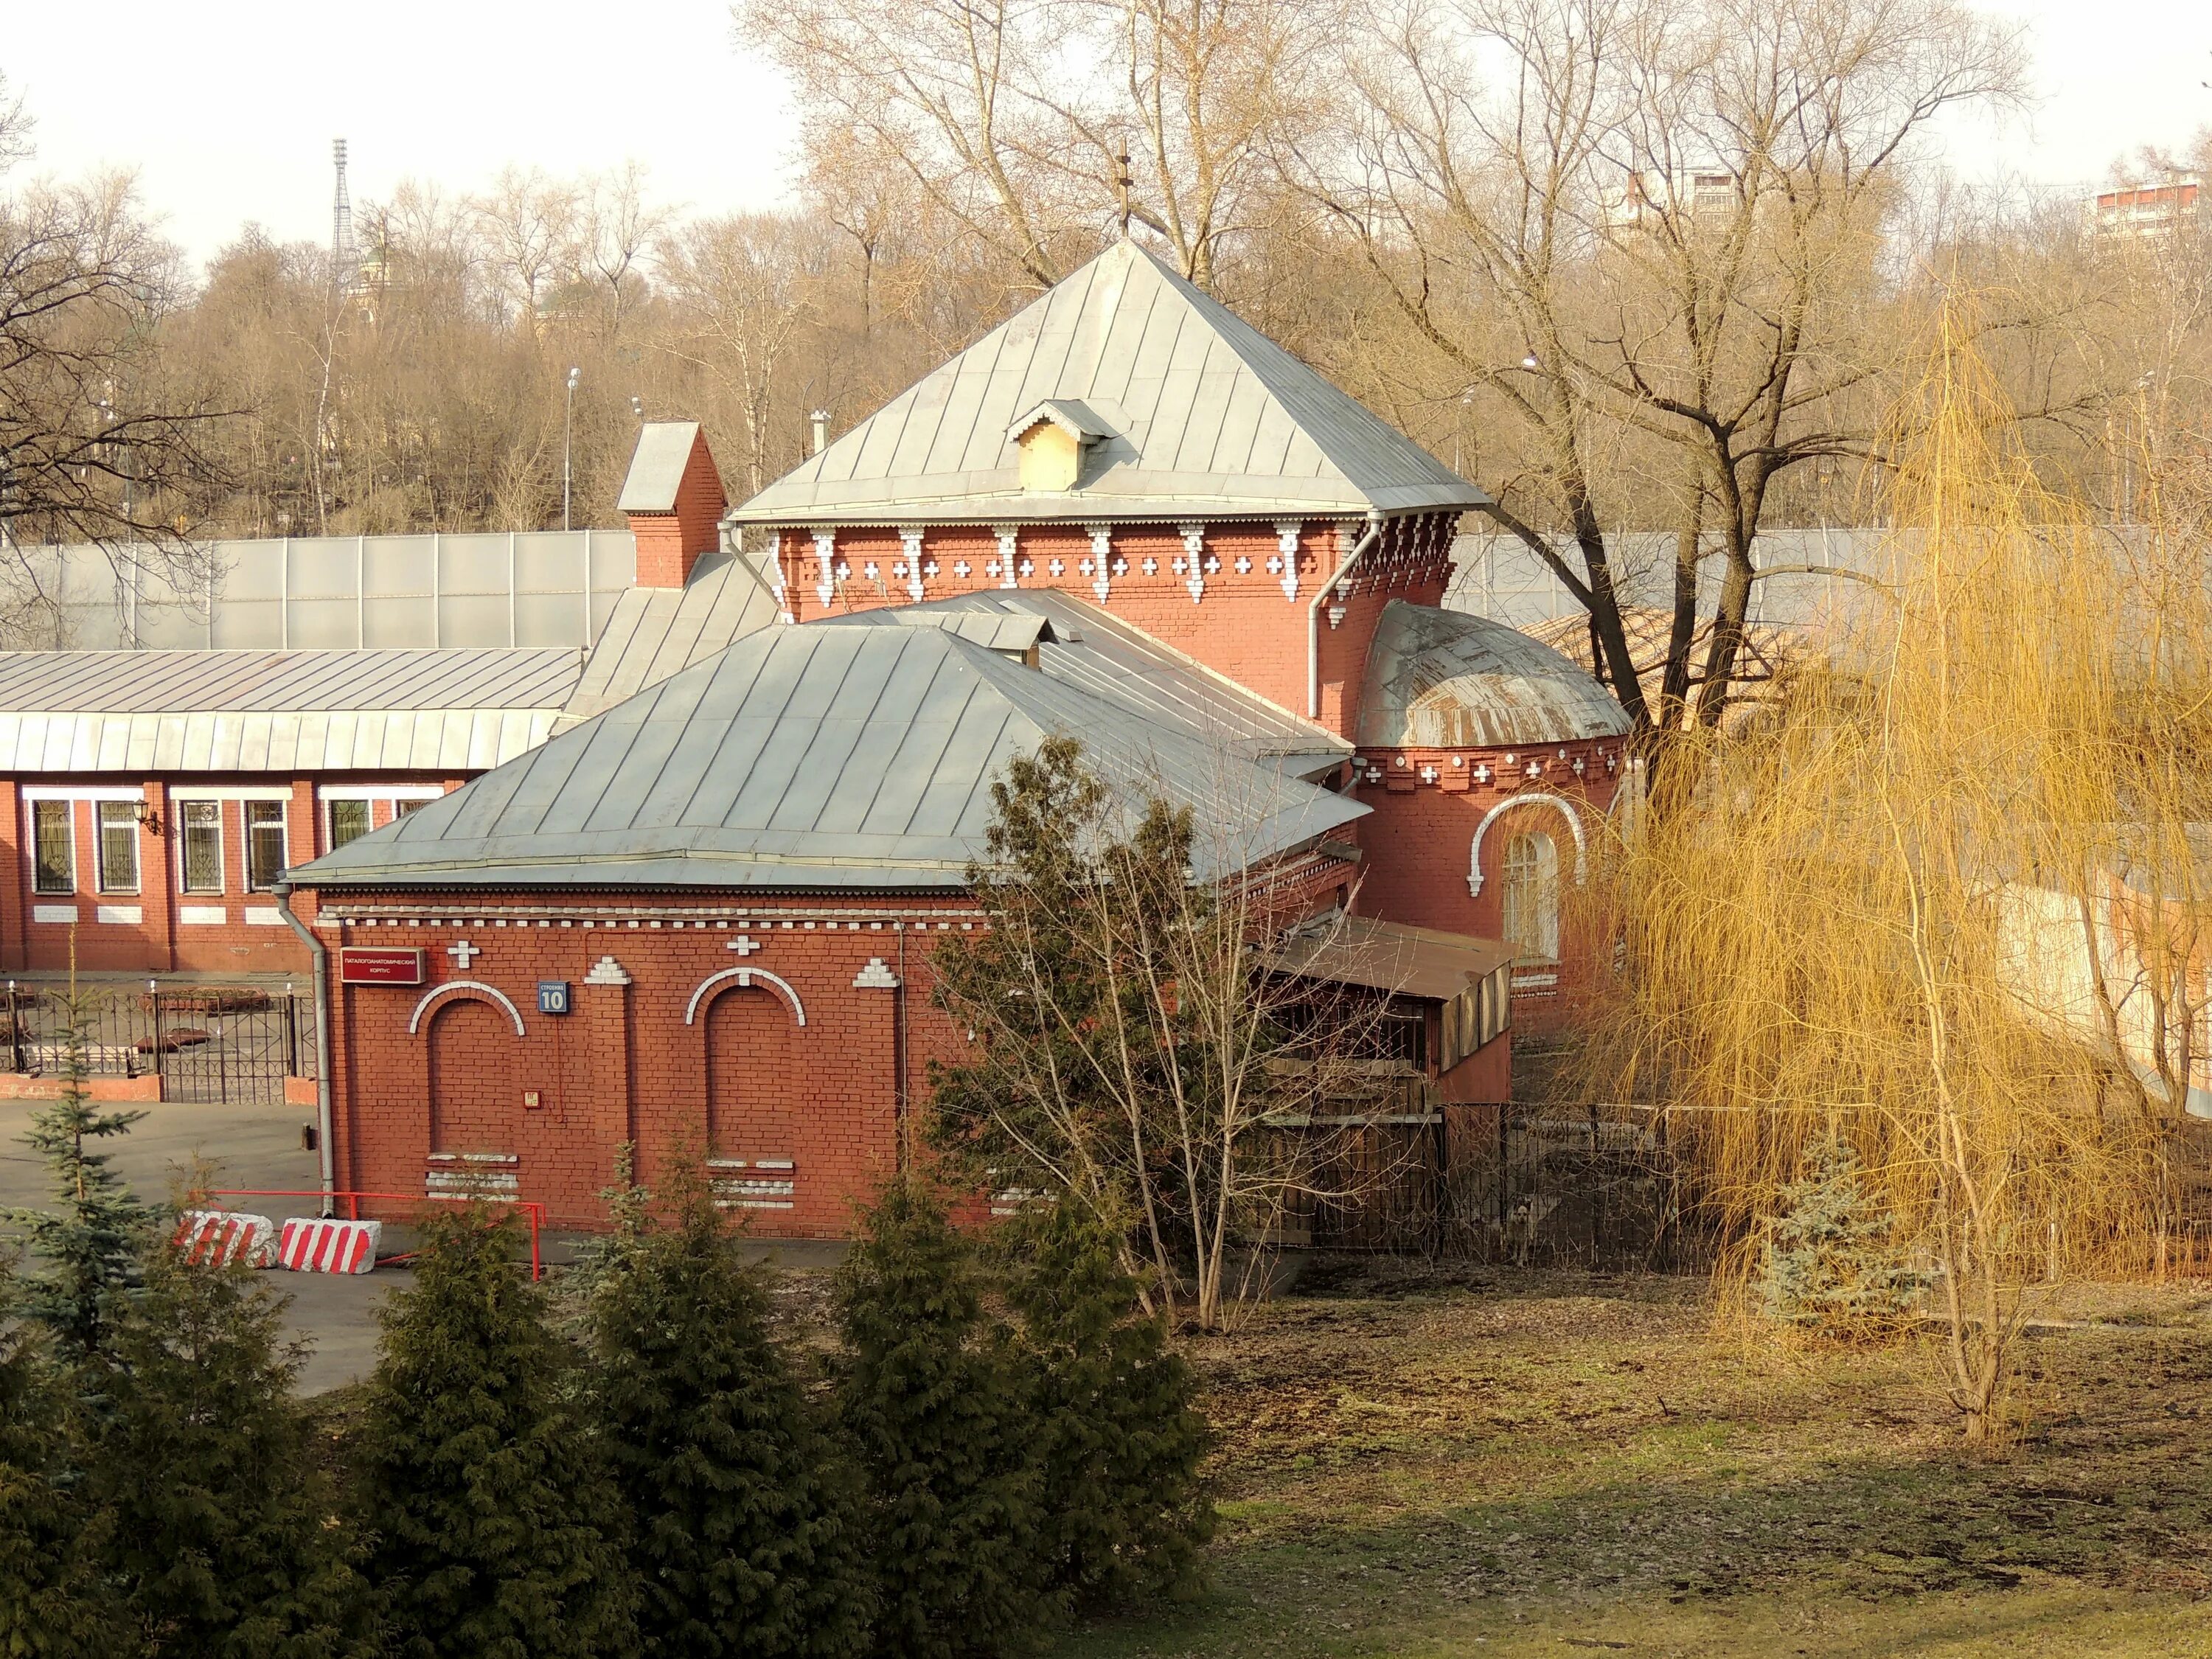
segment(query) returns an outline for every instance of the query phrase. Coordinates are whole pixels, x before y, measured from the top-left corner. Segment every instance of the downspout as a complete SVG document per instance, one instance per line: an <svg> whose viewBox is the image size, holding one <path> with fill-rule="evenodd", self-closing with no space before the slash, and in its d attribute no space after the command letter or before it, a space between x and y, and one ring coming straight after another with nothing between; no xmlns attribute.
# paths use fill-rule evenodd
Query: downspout
<svg viewBox="0 0 2212 1659"><path fill-rule="evenodd" d="M293 912L290 902L291 884L281 878L274 886L275 906L287 924L307 945L310 952L314 987L318 1081L319 1144L323 1217L334 1214L335 1177L329 1007L327 982L328 948Z"/></svg>
<svg viewBox="0 0 2212 1659"><path fill-rule="evenodd" d="M1382 513L1370 509L1366 517L1366 531L1334 573L1318 588L1309 605L1308 627L1308 719L1318 719L1320 680L1318 653L1319 610L1362 556L1375 544L1383 523Z"/></svg>

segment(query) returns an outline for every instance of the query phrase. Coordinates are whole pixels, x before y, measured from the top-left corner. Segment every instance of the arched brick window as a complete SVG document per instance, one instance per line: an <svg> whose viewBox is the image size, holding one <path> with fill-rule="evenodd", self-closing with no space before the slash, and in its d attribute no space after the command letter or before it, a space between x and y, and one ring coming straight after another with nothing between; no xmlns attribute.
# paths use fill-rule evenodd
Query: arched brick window
<svg viewBox="0 0 2212 1659"><path fill-rule="evenodd" d="M1558 850L1551 836L1539 830L1525 830L1511 835L1505 844L1501 870L1503 927L1506 940L1518 948L1524 961L1557 961L1559 951L1559 884Z"/></svg>
<svg viewBox="0 0 2212 1659"><path fill-rule="evenodd" d="M520 1139L520 1054L511 1014L499 1006L464 994L447 997L430 1014L428 1036L430 1107L430 1149L433 1154L514 1153Z"/></svg>
<svg viewBox="0 0 2212 1659"><path fill-rule="evenodd" d="M714 997L701 1016L706 1040L708 1155L726 1160L789 1159L793 1156L798 1127L793 1099L799 1080L797 1069L802 1062L801 1034L789 1004L772 988L755 985L728 988Z"/></svg>

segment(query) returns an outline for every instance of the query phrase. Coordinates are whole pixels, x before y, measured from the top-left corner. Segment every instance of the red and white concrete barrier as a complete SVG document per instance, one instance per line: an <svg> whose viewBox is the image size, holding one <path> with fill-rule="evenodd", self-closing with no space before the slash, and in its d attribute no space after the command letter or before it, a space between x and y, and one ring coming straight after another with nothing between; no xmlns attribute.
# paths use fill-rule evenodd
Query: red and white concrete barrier
<svg viewBox="0 0 2212 1659"><path fill-rule="evenodd" d="M277 1232L275 1222L268 1216L221 1211L192 1210L181 1212L173 1243L193 1264L227 1264L242 1261L255 1267L272 1267L277 1261Z"/></svg>
<svg viewBox="0 0 2212 1659"><path fill-rule="evenodd" d="M381 1221L300 1218L284 1221L278 1250L282 1267L295 1271L358 1274L368 1273L374 1266L381 1234Z"/></svg>

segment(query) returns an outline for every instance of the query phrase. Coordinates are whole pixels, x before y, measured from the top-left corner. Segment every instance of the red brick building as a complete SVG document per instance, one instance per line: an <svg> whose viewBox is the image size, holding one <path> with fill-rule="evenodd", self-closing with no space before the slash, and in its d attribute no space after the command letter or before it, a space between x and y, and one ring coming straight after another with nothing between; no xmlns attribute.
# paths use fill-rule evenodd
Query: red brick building
<svg viewBox="0 0 2212 1659"><path fill-rule="evenodd" d="M930 1055L957 1044L928 999L931 941L980 921L963 875L988 823L988 784L1008 758L1063 732L1132 799L1160 788L1191 805L1224 858L1204 879L1271 882L1302 917L1361 916L1352 957L1280 942L1278 959L1393 998L1436 1036L1420 1049L1432 1109L1507 1096L1509 928L1530 973L1573 977L1582 943L1561 933L1559 896L1620 775L1619 714L1573 665L1498 625L1439 611L1454 528L1480 493L1131 243L1110 250L727 517L725 535L787 619L659 680L423 810L294 872L330 957L337 1185L436 1195L473 1186L540 1200L560 1219L593 1219L619 1144L635 1142L647 1179L670 1158L703 1150L726 1202L760 1211L764 1232L834 1233L894 1158Z"/></svg>
<svg viewBox="0 0 2212 1659"><path fill-rule="evenodd" d="M151 599L127 587L117 603L80 593L64 607L69 628L99 647L0 653L0 974L53 975L76 962L87 974L245 978L307 973L309 955L275 908L277 877L532 749L558 729L776 617L773 600L752 574L719 553L724 497L696 423L665 422L643 428L623 497L632 532L313 538L216 545L210 593ZM69 592L69 559L48 553L43 577Z"/></svg>

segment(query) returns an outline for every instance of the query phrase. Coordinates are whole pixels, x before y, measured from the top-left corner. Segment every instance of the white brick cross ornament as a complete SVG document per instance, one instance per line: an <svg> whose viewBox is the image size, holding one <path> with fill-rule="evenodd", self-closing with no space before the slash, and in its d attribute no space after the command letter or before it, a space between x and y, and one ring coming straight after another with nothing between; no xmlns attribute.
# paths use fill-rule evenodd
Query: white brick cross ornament
<svg viewBox="0 0 2212 1659"><path fill-rule="evenodd" d="M735 939L728 942L726 948L738 954L742 959L762 947L760 942L753 940L749 935L740 934Z"/></svg>
<svg viewBox="0 0 2212 1659"><path fill-rule="evenodd" d="M482 949L467 939L462 939L448 948L446 953L455 960L464 974L470 972L474 957L483 953Z"/></svg>

